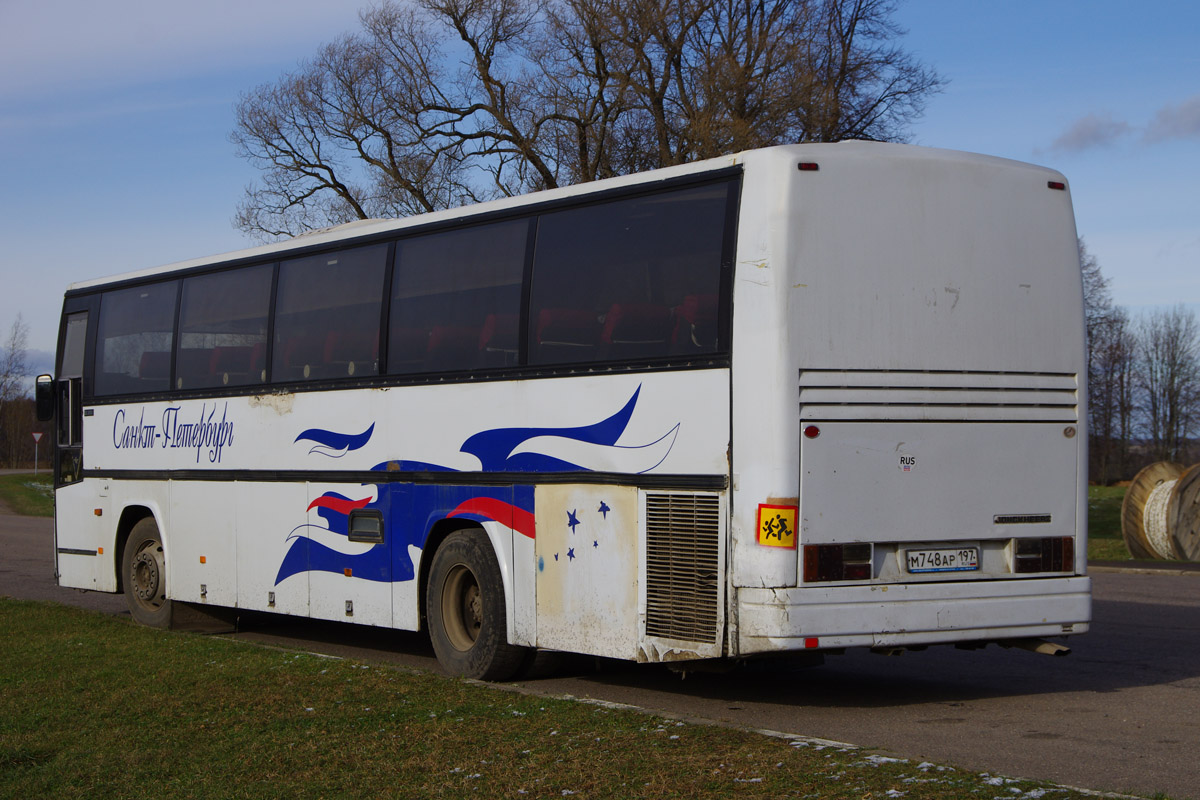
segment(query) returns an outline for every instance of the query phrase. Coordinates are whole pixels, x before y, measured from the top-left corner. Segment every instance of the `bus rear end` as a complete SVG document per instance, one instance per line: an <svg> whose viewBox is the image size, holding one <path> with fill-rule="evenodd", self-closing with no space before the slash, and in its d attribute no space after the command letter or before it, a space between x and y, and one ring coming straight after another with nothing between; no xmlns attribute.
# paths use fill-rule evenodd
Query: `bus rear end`
<svg viewBox="0 0 1200 800"><path fill-rule="evenodd" d="M1086 572L1086 459L1083 316L1075 227L1065 179L1053 171L1001 159L891 145L848 143L826 148L793 147L747 163L747 181L756 173L778 176L775 205L748 198L743 212L735 293L733 471L737 624L730 650L741 653L865 646L888 649L942 643L1000 643L1056 649L1041 639L1086 631L1090 616L1090 587Z"/></svg>

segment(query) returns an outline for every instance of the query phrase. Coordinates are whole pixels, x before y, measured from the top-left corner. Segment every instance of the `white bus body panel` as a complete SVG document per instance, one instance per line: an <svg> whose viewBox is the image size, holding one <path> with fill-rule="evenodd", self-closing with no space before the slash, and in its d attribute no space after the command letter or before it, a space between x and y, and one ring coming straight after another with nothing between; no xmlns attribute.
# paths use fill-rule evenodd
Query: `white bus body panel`
<svg viewBox="0 0 1200 800"><path fill-rule="evenodd" d="M580 464L596 472L719 477L726 473L729 442L728 369L323 392L92 406L84 424L90 469L162 472L172 480L104 479L112 494L103 519L81 517L84 502L60 503L60 526L81 532L79 545L110 541L104 557L59 557L81 567L60 577L61 585L98 589L97 574L108 577L107 590L115 590L116 564L111 550L122 508L150 506L163 534L172 599L408 629L419 628L422 598L417 594L425 537L434 522L451 515L475 494L500 503L487 519L460 511L487 531L501 566L511 642L633 659L645 648L639 622L639 490L610 484L541 484L534 473L528 487L478 484L479 475L511 458L532 454ZM350 507L380 508L388 524L388 557L371 557L372 545L352 543L333 523ZM439 470L437 483L339 481L337 472L384 474L391 470ZM320 473L322 480L235 479L241 471ZM571 432L617 418L611 440ZM87 479L62 491L94 495L101 481ZM475 437L499 431L518 433L497 436L503 453ZM537 520L537 530L513 520L523 511ZM203 481L203 472L218 470L234 478ZM79 510L68 525L63 511ZM581 523L570 528L568 511Z"/></svg>
<svg viewBox="0 0 1200 800"><path fill-rule="evenodd" d="M912 542L1009 538L1015 535L1074 536L1076 505L1073 491L1079 442L1065 436L1060 423L1011 425L982 423L967 425L852 423L820 423L821 433L817 439L801 439L801 540L807 544L865 541ZM1005 516L1034 515L1050 518L1046 523L997 525L994 518ZM1072 491L1063 492L1062 481L1069 481ZM1062 480L1047 480L1047 473Z"/></svg>
<svg viewBox="0 0 1200 800"><path fill-rule="evenodd" d="M638 490L632 487L571 485L538 487L537 491L538 518L542 521L536 541L536 596L537 644L543 647L635 660L638 646L639 530Z"/></svg>
<svg viewBox="0 0 1200 800"><path fill-rule="evenodd" d="M447 385L270 394L231 398L120 403L93 406L94 415L83 419L91 470L252 470L270 472L294 470L361 471L396 463L435 465L448 473L489 471L480 454L464 448L470 437L509 428L547 431L521 440L509 451L480 450L484 458L501 459L532 453L588 465L589 471L636 474L722 475L727 471L728 419L728 372L723 369ZM560 431L606 421L632 403L631 413L618 441L608 444L569 438ZM336 434L347 443L329 444L319 435L301 438L308 430Z"/></svg>
<svg viewBox="0 0 1200 800"><path fill-rule="evenodd" d="M1076 237L1069 193L1047 185L1066 180L1054 171L989 157L900 146L848 142L829 147L803 146L746 153L743 198L734 289L732 586L738 587L732 652L749 653L799 647L799 639L819 637L821 647L877 643L897 636L913 643L1056 633L1084 630L1090 617L1085 580L1069 577L1086 569L1086 452L1082 301ZM803 584L804 544L873 542L873 586ZM1013 579L1008 542L1019 536L1074 536L1075 562L1064 576ZM911 576L896 559L906 543L972 543L984 550L979 572ZM797 548L762 547L756 539L759 504L798 508ZM1050 524L997 525L996 515L1049 515ZM808 424L821 431L815 440L801 435ZM816 171L798 171L799 162L818 163ZM947 603L963 611L930 611Z"/></svg>
<svg viewBox="0 0 1200 800"><path fill-rule="evenodd" d="M59 585L91 590L113 592L117 587L114 557L115 523L112 516L107 489L108 481L84 481L56 490L55 529L56 569ZM99 517L94 513L97 508L101 511Z"/></svg>

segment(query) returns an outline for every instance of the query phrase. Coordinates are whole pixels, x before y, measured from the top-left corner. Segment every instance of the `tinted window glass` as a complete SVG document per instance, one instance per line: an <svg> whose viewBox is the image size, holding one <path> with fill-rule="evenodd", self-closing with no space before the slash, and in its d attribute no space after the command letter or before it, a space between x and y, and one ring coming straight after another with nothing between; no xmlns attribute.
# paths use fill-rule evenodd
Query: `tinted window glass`
<svg viewBox="0 0 1200 800"><path fill-rule="evenodd" d="M280 266L272 363L272 380L276 382L370 375L378 374L379 328L388 245L375 245L284 262Z"/></svg>
<svg viewBox="0 0 1200 800"><path fill-rule="evenodd" d="M164 283L107 292L102 295L97 341L96 372L93 390L97 396L141 392L165 391L170 388L170 367L178 280Z"/></svg>
<svg viewBox="0 0 1200 800"><path fill-rule="evenodd" d="M178 348L176 358L176 387L186 389L253 384L265 381L268 312L273 269L271 265L255 267L188 278L183 281L181 301Z"/></svg>
<svg viewBox="0 0 1200 800"><path fill-rule="evenodd" d="M63 348L58 375L59 378L82 376L83 371L88 314L84 312L69 314L66 318L66 327Z"/></svg>
<svg viewBox="0 0 1200 800"><path fill-rule="evenodd" d="M717 314L728 183L724 182L545 214L539 220L531 296L529 356L531 363L542 364L613 360L714 352L719 348Z"/></svg>
<svg viewBox="0 0 1200 800"><path fill-rule="evenodd" d="M518 334L522 279L530 221L518 220L405 239L398 244L390 314L388 362L390 372L452 371L517 364L519 345Z"/></svg>

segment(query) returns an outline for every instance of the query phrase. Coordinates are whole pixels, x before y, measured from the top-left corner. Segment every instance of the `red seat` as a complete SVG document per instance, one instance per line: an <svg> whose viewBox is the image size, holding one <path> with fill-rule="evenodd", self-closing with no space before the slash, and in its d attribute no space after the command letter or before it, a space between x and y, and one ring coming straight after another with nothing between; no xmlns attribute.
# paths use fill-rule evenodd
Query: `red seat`
<svg viewBox="0 0 1200 800"><path fill-rule="evenodd" d="M512 353L518 350L519 316L514 314L488 314L480 334L478 347L480 351Z"/></svg>
<svg viewBox="0 0 1200 800"><path fill-rule="evenodd" d="M537 341L539 345L555 345L573 347L595 346L599 338L600 328L597 316L594 312L579 309L547 308L539 311L537 327Z"/></svg>
<svg viewBox="0 0 1200 800"><path fill-rule="evenodd" d="M259 342L254 345L252 350L250 364L250 371L255 378L254 373L257 373L259 378L264 379L261 372L265 369L266 363L266 342Z"/></svg>
<svg viewBox="0 0 1200 800"><path fill-rule="evenodd" d="M378 350L378 333L374 331L331 331L326 338L323 350L322 359L325 364L346 365L355 364L354 371L348 374L370 374L375 372L375 362Z"/></svg>
<svg viewBox="0 0 1200 800"><path fill-rule="evenodd" d="M426 367L432 371L441 371L461 369L469 369L476 366L480 333L477 328L457 326L434 326L429 334L426 355Z"/></svg>
<svg viewBox="0 0 1200 800"><path fill-rule="evenodd" d="M390 332L388 359L389 371L393 373L418 371L424 362L428 345L428 331L414 327L406 328L392 328Z"/></svg>
<svg viewBox="0 0 1200 800"><path fill-rule="evenodd" d="M214 348L208 365L209 373L213 375L222 375L226 373L242 375L249 373L251 369L252 354L253 350L251 346L219 346ZM263 347L260 343L254 348Z"/></svg>
<svg viewBox="0 0 1200 800"><path fill-rule="evenodd" d="M612 305L605 316L605 323L601 336L601 341L606 344L666 344L671 332L671 314L666 306L655 304L624 303Z"/></svg>
<svg viewBox="0 0 1200 800"><path fill-rule="evenodd" d="M185 348L178 351L176 366L176 374L183 388L190 388L208 383L209 374L209 366L213 351L206 348Z"/></svg>
<svg viewBox="0 0 1200 800"><path fill-rule="evenodd" d="M323 349L323 342L316 337L308 336L297 336L289 339L284 345L282 362L285 367L301 367L322 361Z"/></svg>
<svg viewBox="0 0 1200 800"><path fill-rule="evenodd" d="M675 308L675 323L672 335L672 343L676 349L693 350L697 349L710 350L716 349L718 296L714 294L692 294L684 297L683 302Z"/></svg>
<svg viewBox="0 0 1200 800"><path fill-rule="evenodd" d="M139 364L138 376L145 380L169 381L171 355L169 351L147 351L142 353Z"/></svg>

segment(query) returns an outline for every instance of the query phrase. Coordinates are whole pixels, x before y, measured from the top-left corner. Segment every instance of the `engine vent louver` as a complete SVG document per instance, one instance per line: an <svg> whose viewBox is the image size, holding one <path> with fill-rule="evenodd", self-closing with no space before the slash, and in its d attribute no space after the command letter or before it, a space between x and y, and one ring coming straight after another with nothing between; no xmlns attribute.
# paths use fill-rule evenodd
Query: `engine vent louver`
<svg viewBox="0 0 1200 800"><path fill-rule="evenodd" d="M646 493L647 556L646 561L646 635L694 642L717 643L719 635L719 572L720 568L719 499L716 495L669 493Z"/></svg>
<svg viewBox="0 0 1200 800"><path fill-rule="evenodd" d="M956 372L801 370L799 378L801 419L818 421L983 422L1078 422L1078 381L1076 375L1067 373Z"/></svg>

